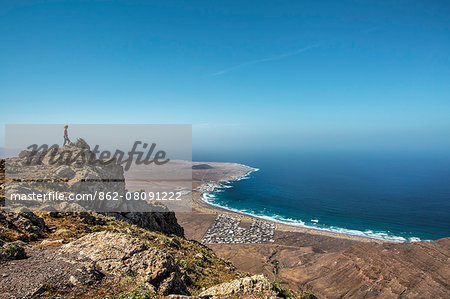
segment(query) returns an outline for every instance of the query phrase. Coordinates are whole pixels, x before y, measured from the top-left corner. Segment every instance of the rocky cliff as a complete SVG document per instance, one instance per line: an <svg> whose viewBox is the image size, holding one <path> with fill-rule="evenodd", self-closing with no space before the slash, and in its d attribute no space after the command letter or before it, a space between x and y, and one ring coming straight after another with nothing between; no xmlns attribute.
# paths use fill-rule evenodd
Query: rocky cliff
<svg viewBox="0 0 450 299"><path fill-rule="evenodd" d="M102 163L86 163L86 159L95 156L90 147L82 138L61 148L53 148L36 152L24 150L16 157L6 159L8 174L6 188L2 183L1 188L2 195L0 204L4 204L4 191L8 194L16 193L25 194L57 191L62 194L71 193L82 194L96 192L115 192L124 198L126 193L123 167L111 159ZM169 211L166 207L154 205L149 209L147 203L138 203L146 206L141 209L134 202L132 207L127 207L131 202L124 200L118 201L94 201L51 203L23 202L14 210L23 211L28 210L42 212L63 211L67 210L71 212L106 211L105 214L154 231L180 236L184 235L183 228L178 224L174 213ZM5 180L5 160L0 160L1 174L1 180ZM156 212L116 212L114 211L142 211L151 210ZM15 208L14 202L8 202L11 208Z"/></svg>

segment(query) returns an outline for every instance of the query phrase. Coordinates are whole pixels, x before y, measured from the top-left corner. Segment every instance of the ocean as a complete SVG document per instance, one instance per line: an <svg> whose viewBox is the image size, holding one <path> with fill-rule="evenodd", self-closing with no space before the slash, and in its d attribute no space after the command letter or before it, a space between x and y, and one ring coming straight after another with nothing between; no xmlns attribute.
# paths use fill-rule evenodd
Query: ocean
<svg viewBox="0 0 450 299"><path fill-rule="evenodd" d="M201 153L194 151L194 161L234 162L247 165L258 169L240 180L225 183L222 189L204 195L204 199L210 203L236 211L287 224L349 234L402 242L409 241L432 240L450 236L450 156L423 154L350 152L332 153L282 152L252 153Z"/></svg>

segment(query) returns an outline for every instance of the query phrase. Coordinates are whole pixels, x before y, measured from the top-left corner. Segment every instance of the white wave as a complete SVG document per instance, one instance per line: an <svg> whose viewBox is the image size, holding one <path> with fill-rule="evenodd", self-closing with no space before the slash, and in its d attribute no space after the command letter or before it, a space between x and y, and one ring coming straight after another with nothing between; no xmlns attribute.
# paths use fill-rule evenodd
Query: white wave
<svg viewBox="0 0 450 299"><path fill-rule="evenodd" d="M244 164L236 163L234 164L238 165L243 166L252 170L249 172L255 172L261 170L258 168L251 167L249 166Z"/></svg>
<svg viewBox="0 0 450 299"><path fill-rule="evenodd" d="M287 218L277 215L271 215L273 216L258 214L253 211L249 212L246 210L241 210L222 205L217 204L209 200L217 197L213 194L219 190L217 189L213 192L206 192L202 194L202 200L211 205L216 207L252 217L268 221L315 230L332 232L347 235L365 237L381 240L395 242L414 242L423 241L417 237L411 237L407 239L405 237L392 235L387 232L368 230L363 231L338 227L333 226L327 227L321 227L316 225L307 225L303 220ZM244 175L239 177L233 181L238 181L251 178L248 176L255 171L259 171L259 169L250 167L246 165L239 164L253 169ZM219 188L232 188L230 184L232 180L228 181L225 181L221 183ZM319 222L317 219L310 219L315 224Z"/></svg>
<svg viewBox="0 0 450 299"><path fill-rule="evenodd" d="M410 237L409 240L409 242L417 242L422 241L420 238L414 237Z"/></svg>
<svg viewBox="0 0 450 299"><path fill-rule="evenodd" d="M202 194L202 198L205 200L211 199L212 198L216 198L215 194L208 192L206 192Z"/></svg>

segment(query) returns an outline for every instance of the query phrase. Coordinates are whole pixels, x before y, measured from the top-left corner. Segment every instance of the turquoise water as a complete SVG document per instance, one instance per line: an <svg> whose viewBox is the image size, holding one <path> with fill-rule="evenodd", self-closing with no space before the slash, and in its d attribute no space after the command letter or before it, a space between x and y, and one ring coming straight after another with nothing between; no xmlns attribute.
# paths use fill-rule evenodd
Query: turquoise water
<svg viewBox="0 0 450 299"><path fill-rule="evenodd" d="M213 193L204 194L204 199L212 204L261 217L293 225L396 241L432 240L450 236L450 159L443 156L439 158L421 155L369 154L300 154L290 155L256 154L224 154L219 156L197 155L196 160L238 162L259 169L240 180L225 183L223 188Z"/></svg>

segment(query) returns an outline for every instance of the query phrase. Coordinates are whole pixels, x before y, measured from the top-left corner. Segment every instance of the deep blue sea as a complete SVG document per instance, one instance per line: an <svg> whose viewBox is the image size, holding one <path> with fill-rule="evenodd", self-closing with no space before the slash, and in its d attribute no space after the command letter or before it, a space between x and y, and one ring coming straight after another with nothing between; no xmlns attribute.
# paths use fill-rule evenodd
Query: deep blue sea
<svg viewBox="0 0 450 299"><path fill-rule="evenodd" d="M396 241L432 240L450 236L450 155L444 155L392 153L302 153L298 152L236 153L198 153L194 152L194 161L236 162L259 169L241 180L226 183L223 189L205 195L205 199L211 203L242 212L290 224Z"/></svg>

